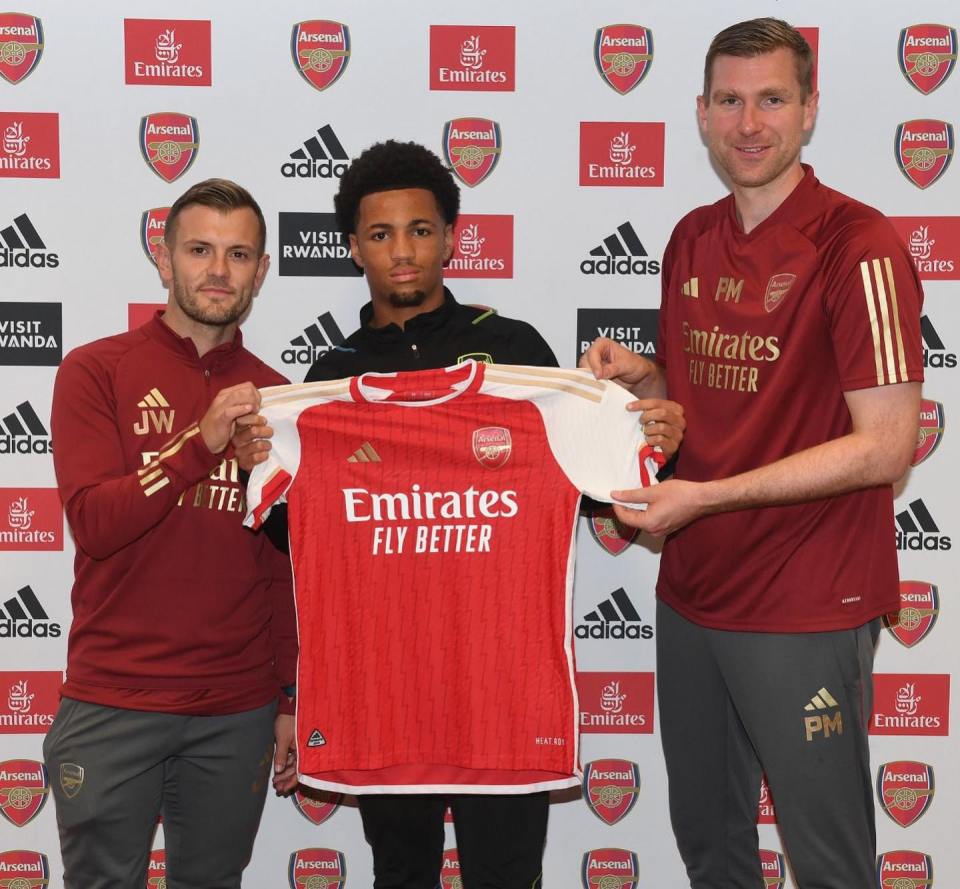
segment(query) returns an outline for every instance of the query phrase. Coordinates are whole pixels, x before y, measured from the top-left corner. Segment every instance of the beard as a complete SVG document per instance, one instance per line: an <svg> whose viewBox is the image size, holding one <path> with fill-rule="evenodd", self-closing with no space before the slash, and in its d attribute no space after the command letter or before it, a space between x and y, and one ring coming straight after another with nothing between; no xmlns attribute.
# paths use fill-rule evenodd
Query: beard
<svg viewBox="0 0 960 889"><path fill-rule="evenodd" d="M392 307L398 309L402 308L419 307L426 299L427 295L425 291L421 290L412 290L414 291L402 292L392 291L387 296L389 302Z"/></svg>
<svg viewBox="0 0 960 889"><path fill-rule="evenodd" d="M233 302L202 307L195 294L174 276L173 289L175 299L182 312L193 321L206 325L223 327L236 323L243 315L247 309L251 300L249 295L245 297L241 292Z"/></svg>

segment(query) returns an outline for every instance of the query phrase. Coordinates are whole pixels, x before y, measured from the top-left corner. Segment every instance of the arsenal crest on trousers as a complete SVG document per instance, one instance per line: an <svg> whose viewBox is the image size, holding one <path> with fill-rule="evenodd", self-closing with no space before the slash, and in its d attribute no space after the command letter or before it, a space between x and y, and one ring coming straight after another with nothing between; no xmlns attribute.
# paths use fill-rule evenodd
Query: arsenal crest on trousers
<svg viewBox="0 0 960 889"><path fill-rule="evenodd" d="M350 35L348 26L332 20L311 20L301 22L293 26L291 41L291 51L294 63L299 73L310 85L319 90L324 90L336 82L345 71L350 59Z"/></svg>
<svg viewBox="0 0 960 889"><path fill-rule="evenodd" d="M42 56L44 47L43 30L41 20L33 16L15 12L0 13L0 77L12 84L17 84L34 71Z"/></svg>
<svg viewBox="0 0 960 889"><path fill-rule="evenodd" d="M169 183L179 178L190 168L196 157L199 147L199 131L196 119L184 114L173 112L162 112L147 115L142 118L140 129L140 149L145 162L156 174Z"/></svg>
<svg viewBox="0 0 960 889"><path fill-rule="evenodd" d="M628 93L642 81L648 72L653 62L653 35L650 29L634 24L613 24L598 29L595 36L594 47L594 60L599 74L608 85L622 95Z"/></svg>

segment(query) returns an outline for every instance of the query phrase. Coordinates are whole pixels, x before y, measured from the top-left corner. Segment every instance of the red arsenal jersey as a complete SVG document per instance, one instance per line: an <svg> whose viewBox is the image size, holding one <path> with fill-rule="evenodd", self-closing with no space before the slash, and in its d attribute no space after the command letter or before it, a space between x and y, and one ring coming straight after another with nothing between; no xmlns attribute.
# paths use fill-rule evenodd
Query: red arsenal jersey
<svg viewBox="0 0 960 889"><path fill-rule="evenodd" d="M748 235L738 224L732 196L691 213L677 225L665 254L658 359L666 368L668 396L684 405L688 425L676 472L678 478L703 481L733 476L850 433L851 423L843 392L923 379L919 319L922 291L910 257L888 221L878 212L820 184L808 167L803 179L781 206ZM891 487L883 486L793 505L744 510L704 517L669 538L662 555L658 594L666 603L695 622L714 628L780 632L830 630L856 626L899 605Z"/></svg>
<svg viewBox="0 0 960 889"><path fill-rule="evenodd" d="M248 524L258 525L280 496L287 499L300 637L296 730L301 781L311 786L345 792L522 792L571 786L579 782L576 696L571 642L574 533L580 493L610 502L610 490L652 484L659 456L645 442L625 390L579 371L469 363L444 370L361 376L347 380L265 389L262 411L275 431L269 460L254 471L248 489Z"/></svg>

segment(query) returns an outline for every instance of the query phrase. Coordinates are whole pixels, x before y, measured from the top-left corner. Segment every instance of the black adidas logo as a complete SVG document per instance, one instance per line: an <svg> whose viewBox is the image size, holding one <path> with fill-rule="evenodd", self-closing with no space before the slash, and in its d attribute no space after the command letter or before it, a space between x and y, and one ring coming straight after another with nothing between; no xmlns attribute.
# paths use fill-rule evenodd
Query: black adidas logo
<svg viewBox="0 0 960 889"><path fill-rule="evenodd" d="M908 509L896 514L895 518L898 529L896 533L897 549L903 551L921 551L950 550L952 546L950 537L940 534L940 529L922 500L918 499L908 504Z"/></svg>
<svg viewBox="0 0 960 889"><path fill-rule="evenodd" d="M316 322L305 327L303 335L293 338L290 342L291 348L284 349L281 354L281 358L284 364L297 364L310 366L325 352L334 347L342 344L345 338L330 312L325 312L316 318Z"/></svg>
<svg viewBox="0 0 960 889"><path fill-rule="evenodd" d="M52 454L53 447L49 439L49 433L29 402L26 401L16 406L16 411L0 418L0 454Z"/></svg>
<svg viewBox="0 0 960 889"><path fill-rule="evenodd" d="M650 624L645 624L622 587L616 590L595 609L584 616L583 623L576 626L574 635L581 639L652 639L655 628Z"/></svg>
<svg viewBox="0 0 960 889"><path fill-rule="evenodd" d="M646 259L648 254L629 220L616 228L616 232L603 239L603 243L590 251L589 255L599 259L586 259L579 264L581 272L588 275L599 274L607 275L618 274L635 274L639 275L660 274L660 261Z"/></svg>
<svg viewBox="0 0 960 889"><path fill-rule="evenodd" d="M29 585L18 590L16 596L9 599L0 607L0 638L55 638L61 636L61 625L51 620Z"/></svg>
<svg viewBox="0 0 960 889"><path fill-rule="evenodd" d="M285 162L281 167L281 173L286 178L341 178L348 165L349 157L329 123L318 130L316 136L312 136L304 142L303 147L290 153L291 161Z"/></svg>
<svg viewBox="0 0 960 889"><path fill-rule="evenodd" d="M957 368L957 354L947 351L944 343L927 315L923 315L920 322L922 339L924 347L923 352L923 364L925 368Z"/></svg>
<svg viewBox="0 0 960 889"><path fill-rule="evenodd" d="M0 268L55 268L59 266L59 254L49 251L25 212L14 219L13 224L0 230Z"/></svg>

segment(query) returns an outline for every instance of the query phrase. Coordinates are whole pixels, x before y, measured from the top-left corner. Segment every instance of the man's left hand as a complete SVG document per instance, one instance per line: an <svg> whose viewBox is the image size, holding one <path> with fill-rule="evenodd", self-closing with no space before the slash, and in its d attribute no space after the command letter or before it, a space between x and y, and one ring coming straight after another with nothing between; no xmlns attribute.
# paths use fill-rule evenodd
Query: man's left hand
<svg viewBox="0 0 960 889"><path fill-rule="evenodd" d="M652 487L625 491L615 491L610 495L618 501L630 503L647 503L647 509L643 511L631 509L615 504L614 508L617 518L626 525L638 528L655 537L660 538L680 529L708 512L705 496L705 484L671 479Z"/></svg>
<svg viewBox="0 0 960 889"><path fill-rule="evenodd" d="M627 405L628 410L643 413L639 419L647 442L652 446L659 447L668 460L677 451L683 439L686 426L683 407L675 402L662 399L640 399Z"/></svg>
<svg viewBox="0 0 960 889"><path fill-rule="evenodd" d="M295 721L293 716L288 714L281 714L276 717L275 724L275 744L273 786L278 795L287 796L297 787L297 758L295 738Z"/></svg>

